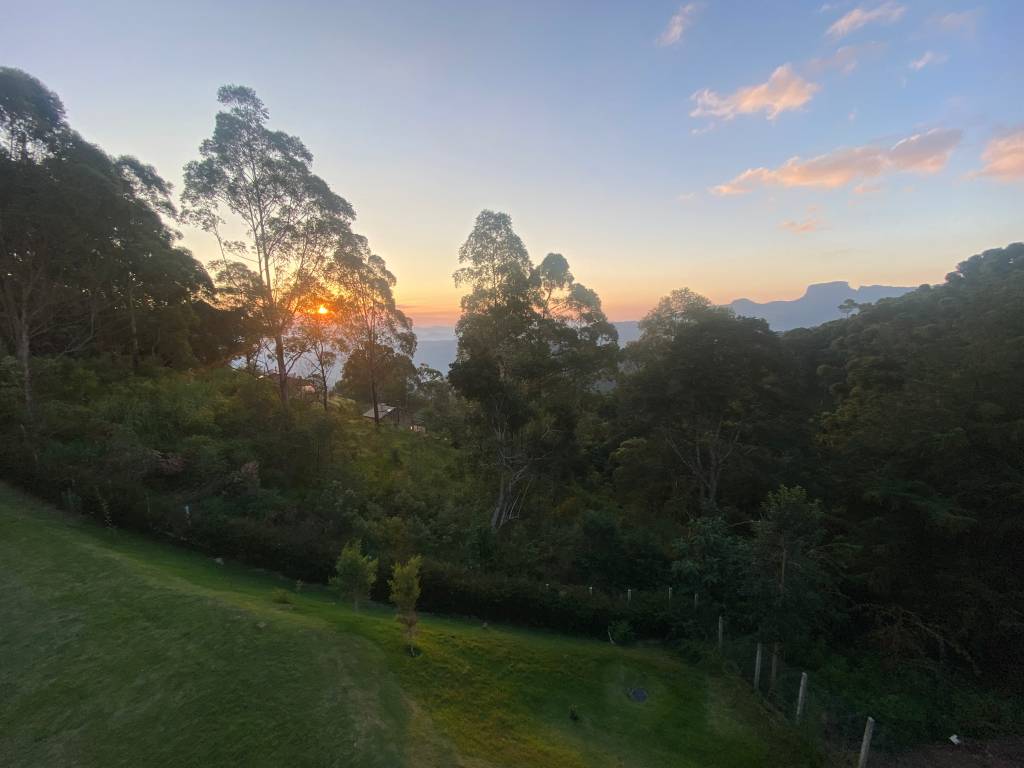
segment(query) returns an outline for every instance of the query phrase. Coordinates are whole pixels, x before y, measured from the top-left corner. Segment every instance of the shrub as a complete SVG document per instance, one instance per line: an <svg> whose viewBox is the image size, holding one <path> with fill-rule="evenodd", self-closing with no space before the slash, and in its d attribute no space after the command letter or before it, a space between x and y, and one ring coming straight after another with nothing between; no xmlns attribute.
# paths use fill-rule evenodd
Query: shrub
<svg viewBox="0 0 1024 768"><path fill-rule="evenodd" d="M346 544L336 562L335 570L336 574L330 581L331 585L336 588L342 597L351 600L355 609L359 609L360 602L368 599L373 586L377 579L378 567L378 560L362 553L360 540L356 539Z"/></svg>
<svg viewBox="0 0 1024 768"><path fill-rule="evenodd" d="M420 577L421 557L416 556L411 558L404 564L396 563L393 568L393 578L389 580L390 594L390 601L397 607L397 621L403 625L405 637L411 654L415 653L413 642L418 618L416 612L416 608L421 592Z"/></svg>
<svg viewBox="0 0 1024 768"><path fill-rule="evenodd" d="M291 605L293 601L291 594L286 589L280 588L275 588L271 594L271 599L274 603Z"/></svg>
<svg viewBox="0 0 1024 768"><path fill-rule="evenodd" d="M616 645L630 645L635 641L636 637L631 625L628 620L616 620L610 624L607 631L610 642Z"/></svg>

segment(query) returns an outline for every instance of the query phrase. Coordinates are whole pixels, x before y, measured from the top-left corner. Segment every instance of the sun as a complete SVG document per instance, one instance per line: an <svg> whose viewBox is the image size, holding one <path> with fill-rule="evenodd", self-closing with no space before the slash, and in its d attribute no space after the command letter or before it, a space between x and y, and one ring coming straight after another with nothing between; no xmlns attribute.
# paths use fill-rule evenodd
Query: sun
<svg viewBox="0 0 1024 768"><path fill-rule="evenodd" d="M330 310L326 306L322 304L317 308L316 313L320 315L324 315L328 314Z"/></svg>

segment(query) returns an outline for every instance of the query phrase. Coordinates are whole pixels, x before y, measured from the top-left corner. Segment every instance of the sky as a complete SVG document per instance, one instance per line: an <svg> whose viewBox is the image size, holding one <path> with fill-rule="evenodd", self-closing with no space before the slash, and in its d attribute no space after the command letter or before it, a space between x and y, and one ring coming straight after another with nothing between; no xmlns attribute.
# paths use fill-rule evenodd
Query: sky
<svg viewBox="0 0 1024 768"><path fill-rule="evenodd" d="M180 191L182 168L212 131L218 86L229 83L252 86L271 112L271 127L300 136L314 155L314 170L356 208L355 227L397 274L397 299L419 325L451 324L457 316L460 291L451 283L459 249L481 208L506 211L536 262L550 251L565 254L578 281L596 289L611 320L637 319L673 288L687 286L722 304L740 296L761 301L799 297L809 283L844 279L856 285L935 283L971 254L1024 239L1024 62L1019 51L1024 2L915 0L814 2L699 0L695 2L507 2L433 1L169 3L49 1L45 10L7 0L0 63L29 71L62 97L72 126L113 155L132 154L152 165ZM212 237L186 228L183 243L205 262L216 257Z"/></svg>

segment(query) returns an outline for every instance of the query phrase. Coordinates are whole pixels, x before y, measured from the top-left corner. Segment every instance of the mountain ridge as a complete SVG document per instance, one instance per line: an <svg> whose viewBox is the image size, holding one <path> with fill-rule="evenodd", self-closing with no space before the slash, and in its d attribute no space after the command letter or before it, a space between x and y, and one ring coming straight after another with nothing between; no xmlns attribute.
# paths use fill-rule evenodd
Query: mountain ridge
<svg viewBox="0 0 1024 768"><path fill-rule="evenodd" d="M765 319L774 331L782 332L802 327L813 327L842 317L838 306L848 299L861 303L872 303L884 298L894 298L915 290L917 286L862 285L857 288L851 287L848 281L831 281L822 283L809 284L802 295L795 299L757 302L745 297L736 299L726 305L740 315ZM445 374L455 358L457 346L454 326L430 325L418 330L418 346L414 359L417 364L425 363ZM640 338L639 320L613 322L619 333L619 344L624 345Z"/></svg>

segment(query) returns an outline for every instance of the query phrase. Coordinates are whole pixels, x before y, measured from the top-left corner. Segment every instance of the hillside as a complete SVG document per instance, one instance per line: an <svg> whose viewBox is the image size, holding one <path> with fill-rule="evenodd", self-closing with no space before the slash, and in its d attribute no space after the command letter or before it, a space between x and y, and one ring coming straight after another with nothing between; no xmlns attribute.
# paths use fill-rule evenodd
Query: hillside
<svg viewBox="0 0 1024 768"><path fill-rule="evenodd" d="M802 747L734 681L691 668L657 648L623 649L600 643L424 616L419 644L424 654L414 660L406 654L390 611L379 605L357 613L339 606L323 591L305 589L287 605L271 601L272 589L290 585L274 576L71 519L0 485L0 658L0 752L5 766L231 765L354 766L796 766L813 764ZM628 688L643 686L650 696L642 705L627 698ZM579 708L579 723L568 718L571 704Z"/></svg>

